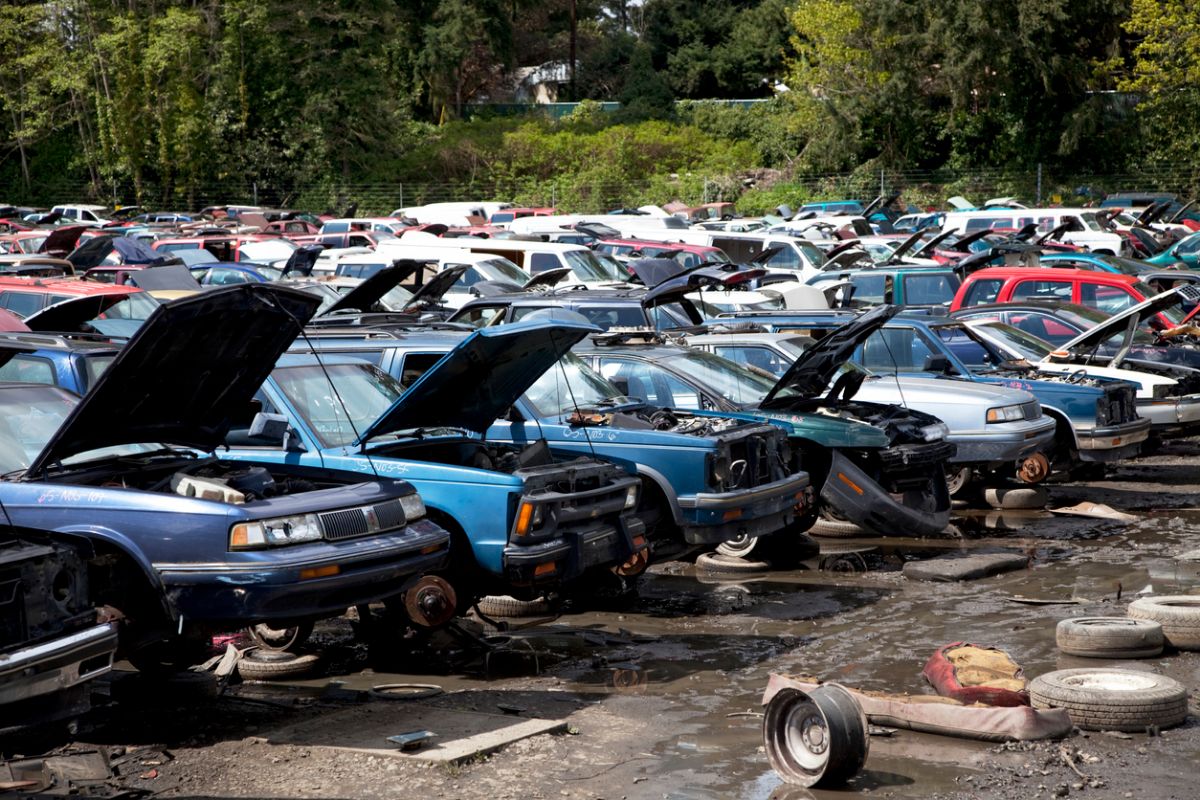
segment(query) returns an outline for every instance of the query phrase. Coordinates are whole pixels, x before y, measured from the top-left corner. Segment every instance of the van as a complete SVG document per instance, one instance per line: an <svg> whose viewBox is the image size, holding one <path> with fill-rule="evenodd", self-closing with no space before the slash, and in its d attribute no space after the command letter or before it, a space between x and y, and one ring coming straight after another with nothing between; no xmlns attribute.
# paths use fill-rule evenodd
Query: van
<svg viewBox="0 0 1200 800"><path fill-rule="evenodd" d="M51 213L59 213L63 219L71 220L79 224L97 227L107 224L110 220L105 217L108 212L107 207L99 205L56 205L51 209Z"/></svg>
<svg viewBox="0 0 1200 800"><path fill-rule="evenodd" d="M1093 253L1126 256L1130 254L1126 240L1119 234L1108 230L1098 222L1096 209L1078 208L1032 208L1010 209L993 208L981 210L947 212L942 231L952 231L962 234L969 234L981 230L991 229L1016 231L1032 223L1037 224L1039 233L1046 233L1063 224L1069 225L1062 237L1063 242L1083 247Z"/></svg>

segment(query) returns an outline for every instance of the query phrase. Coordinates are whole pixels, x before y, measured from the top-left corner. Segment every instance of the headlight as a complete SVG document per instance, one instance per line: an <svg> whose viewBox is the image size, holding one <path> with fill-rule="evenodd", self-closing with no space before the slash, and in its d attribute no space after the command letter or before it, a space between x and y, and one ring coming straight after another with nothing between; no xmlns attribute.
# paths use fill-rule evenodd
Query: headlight
<svg viewBox="0 0 1200 800"><path fill-rule="evenodd" d="M625 509L631 509L637 506L638 500L638 485L636 484L630 486L627 490L624 506Z"/></svg>
<svg viewBox="0 0 1200 800"><path fill-rule="evenodd" d="M531 531L541 526L544 516L544 509L542 504L522 500L518 510L515 532L517 536L525 536Z"/></svg>
<svg viewBox="0 0 1200 800"><path fill-rule="evenodd" d="M926 442L932 442L944 439L948 436L950 432L948 426L944 423L941 422L921 427L920 432Z"/></svg>
<svg viewBox="0 0 1200 800"><path fill-rule="evenodd" d="M1019 405L1008 406L992 408L988 409L986 419L988 423L999 423L1019 421L1024 418L1023 408Z"/></svg>
<svg viewBox="0 0 1200 800"><path fill-rule="evenodd" d="M730 461L727 455L722 454L710 455L710 484L719 488L725 486L730 476Z"/></svg>
<svg viewBox="0 0 1200 800"><path fill-rule="evenodd" d="M418 493L414 493L401 497L400 502L406 521L410 522L421 518L426 515L426 508L423 500Z"/></svg>
<svg viewBox="0 0 1200 800"><path fill-rule="evenodd" d="M305 514L236 524L230 530L230 550L260 549L267 547L292 545L301 543L322 540L322 533L317 516L313 514Z"/></svg>
<svg viewBox="0 0 1200 800"><path fill-rule="evenodd" d="M1107 398L1101 398L1096 401L1096 421L1098 426L1104 426L1108 424L1108 413L1109 407Z"/></svg>

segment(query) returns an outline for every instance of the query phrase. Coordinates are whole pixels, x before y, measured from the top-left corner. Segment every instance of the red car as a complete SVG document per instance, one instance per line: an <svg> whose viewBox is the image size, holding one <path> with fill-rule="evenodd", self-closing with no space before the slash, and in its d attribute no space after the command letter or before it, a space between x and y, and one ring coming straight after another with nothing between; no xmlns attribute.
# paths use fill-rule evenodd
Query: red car
<svg viewBox="0 0 1200 800"><path fill-rule="evenodd" d="M80 297L117 294L130 296L129 307L113 312L111 316L134 319L145 319L159 303L140 289L133 287L68 279L52 279L9 277L0 277L0 308L7 310L22 318L27 317L49 306L63 301Z"/></svg>
<svg viewBox="0 0 1200 800"><path fill-rule="evenodd" d="M669 243L636 239L606 239L599 242L592 248L596 251L623 258L670 258L678 261L686 267L696 266L705 262L725 263L731 260L720 248L709 246L680 243Z"/></svg>
<svg viewBox="0 0 1200 800"><path fill-rule="evenodd" d="M1052 300L1083 305L1110 314L1117 313L1160 293L1133 275L1076 269L995 267L983 269L969 275L959 289L951 305L951 311L976 305L1034 300ZM1166 329L1178 325L1184 320L1183 309L1175 307L1158 314L1158 325Z"/></svg>

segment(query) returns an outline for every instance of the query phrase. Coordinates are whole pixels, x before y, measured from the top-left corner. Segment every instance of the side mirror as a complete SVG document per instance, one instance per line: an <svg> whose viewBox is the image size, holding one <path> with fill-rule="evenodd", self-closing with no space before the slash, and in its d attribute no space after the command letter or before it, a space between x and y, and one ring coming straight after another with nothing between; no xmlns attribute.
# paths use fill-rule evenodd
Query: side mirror
<svg viewBox="0 0 1200 800"><path fill-rule="evenodd" d="M926 357L922 367L922 371L938 374L953 374L953 369L950 360L945 354L931 354Z"/></svg>

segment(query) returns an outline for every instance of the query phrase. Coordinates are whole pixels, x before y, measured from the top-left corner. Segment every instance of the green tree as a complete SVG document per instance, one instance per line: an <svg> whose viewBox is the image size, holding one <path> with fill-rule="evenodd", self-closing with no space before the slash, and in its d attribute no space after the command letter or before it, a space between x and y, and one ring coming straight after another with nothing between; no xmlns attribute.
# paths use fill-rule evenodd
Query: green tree
<svg viewBox="0 0 1200 800"><path fill-rule="evenodd" d="M1145 158L1147 162L1165 164L1191 163L1200 144L1200 6L1181 0L1133 0L1132 13L1123 29L1135 38L1130 71L1117 83L1120 90L1135 93L1140 99L1138 106L1146 145ZM1109 62L1110 69L1120 64Z"/></svg>

